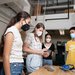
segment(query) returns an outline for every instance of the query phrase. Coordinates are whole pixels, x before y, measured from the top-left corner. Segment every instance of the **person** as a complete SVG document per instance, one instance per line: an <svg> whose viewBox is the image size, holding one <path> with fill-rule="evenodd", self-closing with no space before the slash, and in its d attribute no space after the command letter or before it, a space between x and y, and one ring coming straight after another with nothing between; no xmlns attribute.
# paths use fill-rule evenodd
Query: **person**
<svg viewBox="0 0 75 75"><path fill-rule="evenodd" d="M43 50L42 47L42 38L43 32L45 28L43 24L42 23L38 23L35 27L33 32L28 34L24 42L24 49L23 49L26 53L27 51L26 64L27 72L30 73L38 69L40 69L38 68L42 66L42 56L44 52L45 51L46 51L45 47Z"/></svg>
<svg viewBox="0 0 75 75"><path fill-rule="evenodd" d="M69 30L70 32L71 40L67 41L66 46L67 55L66 64L69 64L74 65L75 68L75 58L74 60L75 54L75 27L71 27Z"/></svg>
<svg viewBox="0 0 75 75"><path fill-rule="evenodd" d="M46 43L42 44L42 48L46 48L48 50L44 53L43 58L43 65L53 65L53 61L52 58L54 53L55 47L53 43L51 41L52 39L50 34L49 33L45 35L45 42Z"/></svg>
<svg viewBox="0 0 75 75"><path fill-rule="evenodd" d="M29 14L27 12L23 11L19 12L15 17L13 17L9 23L9 24L6 29L2 37L2 44L4 45L3 56L3 61L4 71L5 75L21 75L23 67L23 63L22 50L22 46L23 44L20 33L20 30L27 31L30 27L29 22L30 24L30 19L31 19Z"/></svg>

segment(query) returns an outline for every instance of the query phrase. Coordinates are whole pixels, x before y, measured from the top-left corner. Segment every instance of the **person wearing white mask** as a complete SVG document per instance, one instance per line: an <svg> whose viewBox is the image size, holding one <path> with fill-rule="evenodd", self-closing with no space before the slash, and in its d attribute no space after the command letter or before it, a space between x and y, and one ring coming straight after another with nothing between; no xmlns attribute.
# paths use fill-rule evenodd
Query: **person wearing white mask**
<svg viewBox="0 0 75 75"><path fill-rule="evenodd" d="M70 32L71 40L67 41L66 46L67 55L66 64L70 64L74 65L75 68L75 58L74 60L75 56L75 27L71 27L69 30Z"/></svg>
<svg viewBox="0 0 75 75"><path fill-rule="evenodd" d="M44 48L43 50L42 47L42 38L43 32L45 28L43 24L42 23L38 23L35 27L33 32L28 34L25 39L23 49L26 53L27 51L28 56L27 54L26 60L26 64L27 72L30 73L38 69L40 69L38 68L42 66L42 55L45 53L43 52L48 50Z"/></svg>
<svg viewBox="0 0 75 75"><path fill-rule="evenodd" d="M54 53L55 47L53 43L51 41L51 35L50 34L46 34L45 37L45 42L42 46L42 48L46 48L48 50L44 53L43 58L43 65L52 65L53 64L52 57Z"/></svg>

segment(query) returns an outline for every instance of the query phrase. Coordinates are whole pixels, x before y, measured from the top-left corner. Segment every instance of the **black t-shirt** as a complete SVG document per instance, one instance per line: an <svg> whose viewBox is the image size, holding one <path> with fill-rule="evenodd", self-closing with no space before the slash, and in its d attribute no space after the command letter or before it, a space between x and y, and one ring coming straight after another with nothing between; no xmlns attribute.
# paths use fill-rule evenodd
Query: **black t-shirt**
<svg viewBox="0 0 75 75"><path fill-rule="evenodd" d="M50 55L47 57L43 57L43 59L52 59L52 55L51 57L52 53L53 51L54 53L55 47L53 43L52 43L49 49L47 50L50 51ZM45 48L46 48L44 44L42 44L42 49Z"/></svg>

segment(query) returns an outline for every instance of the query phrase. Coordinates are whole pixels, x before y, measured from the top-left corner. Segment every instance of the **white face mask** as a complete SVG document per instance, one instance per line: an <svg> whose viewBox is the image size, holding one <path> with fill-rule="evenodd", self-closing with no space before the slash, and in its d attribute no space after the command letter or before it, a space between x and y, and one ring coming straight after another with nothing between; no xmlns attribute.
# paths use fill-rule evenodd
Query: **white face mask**
<svg viewBox="0 0 75 75"><path fill-rule="evenodd" d="M52 39L47 38L46 41L47 42L49 43L51 40Z"/></svg>
<svg viewBox="0 0 75 75"><path fill-rule="evenodd" d="M41 31L37 31L36 33L39 37L40 35L41 37L42 33Z"/></svg>

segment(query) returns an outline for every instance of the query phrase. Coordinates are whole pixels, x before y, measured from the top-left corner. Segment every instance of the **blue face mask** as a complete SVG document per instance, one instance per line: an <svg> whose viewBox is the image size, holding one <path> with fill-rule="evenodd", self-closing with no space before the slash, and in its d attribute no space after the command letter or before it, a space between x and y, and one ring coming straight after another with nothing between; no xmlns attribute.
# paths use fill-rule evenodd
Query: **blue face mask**
<svg viewBox="0 0 75 75"><path fill-rule="evenodd" d="M75 38L75 34L73 33L70 34L70 35L73 40Z"/></svg>

